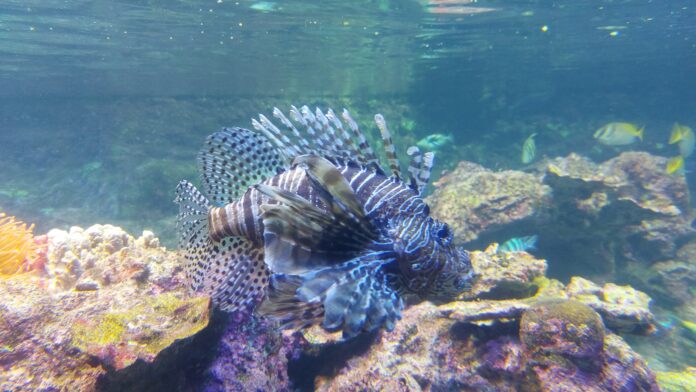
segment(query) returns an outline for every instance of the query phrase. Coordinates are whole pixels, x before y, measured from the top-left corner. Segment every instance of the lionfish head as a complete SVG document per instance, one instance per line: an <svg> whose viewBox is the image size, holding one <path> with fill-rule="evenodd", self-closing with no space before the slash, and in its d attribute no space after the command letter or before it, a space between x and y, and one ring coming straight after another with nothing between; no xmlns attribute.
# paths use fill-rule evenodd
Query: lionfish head
<svg viewBox="0 0 696 392"><path fill-rule="evenodd" d="M451 299L470 289L475 277L468 253L453 244L453 235L448 225L427 216L420 219L402 219L392 233L396 236L393 240L399 266L403 281L408 289L424 298L441 299Z"/></svg>

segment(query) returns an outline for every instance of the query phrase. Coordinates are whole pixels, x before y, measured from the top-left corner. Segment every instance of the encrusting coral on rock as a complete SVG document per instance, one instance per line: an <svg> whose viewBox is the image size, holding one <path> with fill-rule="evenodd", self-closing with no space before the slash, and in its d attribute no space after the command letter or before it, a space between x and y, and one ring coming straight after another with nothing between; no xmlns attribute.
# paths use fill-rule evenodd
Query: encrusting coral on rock
<svg viewBox="0 0 696 392"><path fill-rule="evenodd" d="M209 299L205 297L189 297L184 282L184 275L176 254L159 247L156 238L148 231L136 240L118 227L97 225L87 229L73 228L68 232L53 230L48 235L48 250L45 270L32 274L23 274L0 280L0 292L4 293L0 307L0 340L3 346L0 352L0 390L55 390L88 391L94 389L99 376L129 366L137 360L152 361L160 351L177 340L191 336L207 325L209 314Z"/></svg>
<svg viewBox="0 0 696 392"><path fill-rule="evenodd" d="M666 159L643 152L626 152L599 165L577 154L551 160L539 165L544 170L536 174L511 171L494 172L464 161L446 177L446 181L428 198L434 217L446 220L455 227L456 240L474 247L522 235L538 234L540 243L538 254L553 261L550 267L554 274L568 277L579 274L609 280L626 277L631 282L639 283L642 279L633 277L630 268L617 268L627 263L642 263L636 272L647 271L651 263L674 259L679 251L679 246L696 237L696 231L690 225L690 205L688 188L683 176L668 175L664 170ZM655 271L648 279L659 273L669 281L674 278ZM650 284L645 284L641 289L650 290ZM562 263L571 259L573 263Z"/></svg>
<svg viewBox="0 0 696 392"><path fill-rule="evenodd" d="M409 391L434 390L493 390L512 391L521 389L540 390L573 390L589 384L588 390L658 390L652 373L644 361L612 330L649 333L654 322L649 309L649 297L631 288L608 284L603 287L581 278L575 278L568 286L544 277L545 263L523 252L499 253L495 244L484 251L471 252L472 265L481 278L469 295L478 298L494 295L495 299L483 299L472 301L457 301L440 305L424 302L407 308L394 331L377 334L364 351L344 358L343 365L326 365L317 369L316 388L321 391L354 390L386 390ZM312 348L306 352L320 359L340 337L336 334L328 334L316 327L302 332ZM350 346L342 351L350 352Z"/></svg>
<svg viewBox="0 0 696 392"><path fill-rule="evenodd" d="M478 388L509 390L524 386L548 387L552 382L570 386L574 379L567 373L585 365L583 356L551 371L538 368L518 332L521 318L548 301L578 301L595 322L600 319L610 330L603 330L604 342L600 351L604 362L595 364L602 372L583 374L583 379L603 385L644 385L653 388L653 376L638 356L612 330L648 334L653 323L648 296L629 287L606 284L602 287L582 278L575 278L567 285L545 277L546 262L523 252L501 252L495 243L483 251L470 251L472 264L478 277L473 289L460 300L440 305L424 302L408 306L393 332L384 331L347 341L318 328L282 333L268 322L244 313L210 315L209 298L188 296L177 254L159 247L157 239L147 231L138 240L116 227L106 225L48 233L45 270L1 279L0 288L6 294L0 308L0 336L4 345L0 355L0 390L146 390L185 385L194 389L212 391L263 389L289 390L309 373L318 390L404 390ZM357 344L364 353L354 353Z"/></svg>

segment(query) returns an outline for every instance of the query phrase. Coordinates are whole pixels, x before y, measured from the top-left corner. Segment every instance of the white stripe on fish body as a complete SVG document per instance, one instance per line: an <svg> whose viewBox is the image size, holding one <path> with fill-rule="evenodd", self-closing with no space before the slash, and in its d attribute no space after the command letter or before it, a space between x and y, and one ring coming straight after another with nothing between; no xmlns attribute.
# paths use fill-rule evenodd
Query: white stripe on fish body
<svg viewBox="0 0 696 392"><path fill-rule="evenodd" d="M367 214L375 218L389 218L396 214L412 215L410 219L418 219L425 211L425 203L414 191L405 184L377 172L363 168L342 165L337 167L351 187ZM211 232L216 237L223 235L241 234L258 244L262 241L264 229L260 205L265 204L278 204L276 200L270 198L252 187L243 194L239 201L231 203L222 208L225 214L218 216L211 212ZM314 205L323 209L327 208L316 192L303 168L295 168L269 178L261 182L296 194L308 200ZM225 228L231 226L231 231Z"/></svg>

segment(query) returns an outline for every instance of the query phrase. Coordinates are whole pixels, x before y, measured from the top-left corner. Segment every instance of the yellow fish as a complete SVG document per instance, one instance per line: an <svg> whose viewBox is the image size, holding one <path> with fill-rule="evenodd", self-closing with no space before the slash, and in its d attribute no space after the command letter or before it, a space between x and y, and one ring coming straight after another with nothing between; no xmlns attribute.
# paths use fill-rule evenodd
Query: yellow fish
<svg viewBox="0 0 696 392"><path fill-rule="evenodd" d="M684 157L680 155L669 159L669 160L666 167L666 171L668 174L672 174L677 172L681 172L683 170L684 162Z"/></svg>
<svg viewBox="0 0 696 392"><path fill-rule="evenodd" d="M523 144L522 148L521 159L522 163L527 164L533 161L535 157L536 153L536 147L534 138L538 133L533 133L527 138Z"/></svg>
<svg viewBox="0 0 696 392"><path fill-rule="evenodd" d="M594 134L594 138L598 140L602 144L614 146L627 145L643 139L644 127L639 128L635 124L622 122L611 122L598 129Z"/></svg>
<svg viewBox="0 0 696 392"><path fill-rule="evenodd" d="M680 152L681 156L685 158L689 156L693 153L694 147L696 140L694 133L690 127L683 125L678 124L680 123L675 123L672 128L672 130L669 141L669 144L679 143L678 145Z"/></svg>

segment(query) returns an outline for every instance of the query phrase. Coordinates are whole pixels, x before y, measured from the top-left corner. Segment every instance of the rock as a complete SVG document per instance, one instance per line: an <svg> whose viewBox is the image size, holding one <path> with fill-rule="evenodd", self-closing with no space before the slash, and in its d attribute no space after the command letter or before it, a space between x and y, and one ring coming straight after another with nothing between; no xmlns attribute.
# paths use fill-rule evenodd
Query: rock
<svg viewBox="0 0 696 392"><path fill-rule="evenodd" d="M493 244L484 251L470 251L470 258L475 273L478 277L471 291L463 294L462 298L466 299L485 298L501 299L510 298L522 298L532 296L537 289L533 283L534 279L545 276L546 268L546 261L538 259L525 252L516 252L512 253L498 252L498 244Z"/></svg>
<svg viewBox="0 0 696 392"><path fill-rule="evenodd" d="M231 315L217 349L215 358L204 374L204 380L198 390L210 392L215 391L287 391L292 390L288 376L288 360L298 358L303 345L298 335L284 335L272 325L243 311Z"/></svg>
<svg viewBox="0 0 696 392"><path fill-rule="evenodd" d="M551 201L551 189L542 183L538 176L517 171L493 172L471 162L460 162L456 168L439 181L443 185L437 188L427 201L431 208L431 214L436 218L448 222L452 227L457 242L464 243L476 240L482 232L496 231L512 224L519 226L531 220L538 219L544 205Z"/></svg>
<svg viewBox="0 0 696 392"><path fill-rule="evenodd" d="M696 367L687 367L683 372L657 372L657 381L660 387L663 392L690 392L696 390Z"/></svg>
<svg viewBox="0 0 696 392"><path fill-rule="evenodd" d="M696 231L690 225L690 204L687 186L683 176L665 174L666 158L654 156L644 152L627 152L600 164L576 154L547 161L539 175L513 171L492 172L470 162L463 162L440 183L438 188L428 199L434 216L448 222L454 229L455 239L469 247L475 247L496 241L503 241L516 236L539 234L539 241L537 254L551 261L548 272L554 277L569 278L574 275L582 275L598 280L621 280L634 281L625 268L616 269L626 263L641 262L648 266L653 263L675 259L678 247L696 236Z"/></svg>
<svg viewBox="0 0 696 392"><path fill-rule="evenodd" d="M616 332L626 332L638 334L649 334L654 332L654 316L650 309L651 299L648 295L629 286L621 286L611 283L607 283L602 287L601 292L596 295L596 299L591 297L586 293L582 295L574 295L569 293L569 297L577 300L591 307L601 315L607 327ZM573 277L577 281L582 278Z"/></svg>
<svg viewBox="0 0 696 392"><path fill-rule="evenodd" d="M137 241L122 229L111 225L95 225L85 230L78 227L72 227L69 232L55 229L48 232L48 248L45 269L48 276L47 283L50 290L64 290L73 288L77 285L85 286L85 282L93 282L102 287L121 282L128 279L157 281L161 285L181 271L180 262L163 262L166 258L171 256L158 246L159 240L150 232L145 232ZM179 281L172 284L180 284L184 276L180 274Z"/></svg>
<svg viewBox="0 0 696 392"><path fill-rule="evenodd" d="M579 302L571 300L549 300L539 302L525 311L520 321L520 338L526 354L532 360L543 366L553 366L568 361L567 365L595 373L602 367L604 340L605 332L601 317L592 308Z"/></svg>
<svg viewBox="0 0 696 392"><path fill-rule="evenodd" d="M554 313L534 305L532 314L538 316L540 329L532 328L534 316L523 316L523 340L519 338L516 325L510 318L519 318L531 305L520 300L490 301L458 302L439 306L425 302L408 308L392 332L383 331L367 342L354 341L343 343L341 348L331 349L331 345L323 347L330 355L314 354L324 362L315 380L315 387L317 391L367 390L386 387L401 391L442 390L494 390L499 391L534 390L635 390L658 391L653 374L648 368L645 362L626 345L621 338L604 330L600 317L587 306L576 303L570 307L571 311L561 311L558 324L544 325ZM475 317L470 317L475 307L480 321L486 317L499 321L474 322ZM531 344L543 344L545 351L532 350ZM566 329L548 328L549 325Z"/></svg>
<svg viewBox="0 0 696 392"><path fill-rule="evenodd" d="M0 280L0 291L4 294L0 306L0 339L4 347L0 351L0 390L94 390L99 377L131 367L137 363L153 362L158 354L177 340L192 336L208 324L210 302L208 297L189 297L184 275L177 254L153 247L144 248L120 228L106 225L92 227L86 230L74 227L69 232L57 230L49 231L46 270L42 275L24 274Z"/></svg>

